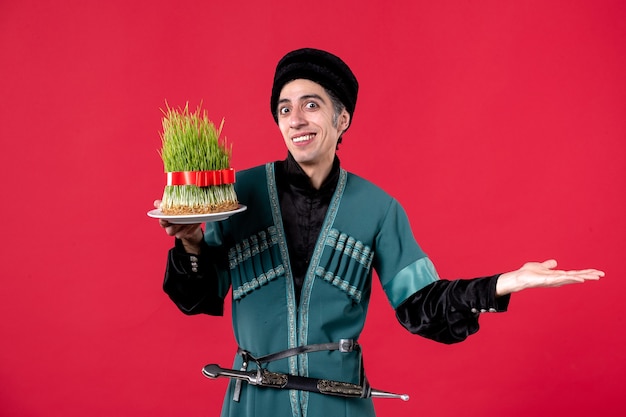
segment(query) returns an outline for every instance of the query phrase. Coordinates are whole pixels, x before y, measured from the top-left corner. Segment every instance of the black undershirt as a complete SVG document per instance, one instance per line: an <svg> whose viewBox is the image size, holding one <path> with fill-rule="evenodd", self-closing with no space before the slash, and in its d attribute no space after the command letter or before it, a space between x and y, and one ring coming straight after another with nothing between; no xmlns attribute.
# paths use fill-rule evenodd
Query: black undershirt
<svg viewBox="0 0 626 417"><path fill-rule="evenodd" d="M322 228L329 205L337 185L340 171L339 159L335 157L331 171L318 190L312 186L309 178L289 153L287 159L275 164L276 183L291 266L295 287L296 300L299 304L300 294L313 252Z"/></svg>

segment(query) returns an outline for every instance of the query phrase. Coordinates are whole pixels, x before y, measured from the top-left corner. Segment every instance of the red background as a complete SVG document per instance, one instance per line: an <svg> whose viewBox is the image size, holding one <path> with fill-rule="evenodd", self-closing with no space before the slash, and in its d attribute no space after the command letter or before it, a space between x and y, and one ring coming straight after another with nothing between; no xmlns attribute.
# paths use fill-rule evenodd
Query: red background
<svg viewBox="0 0 626 417"><path fill-rule="evenodd" d="M375 400L380 415L495 416L622 416L625 387L623 298L626 196L626 7L624 1L342 1L292 2L108 1L3 1L0 5L0 118L3 251L0 271L0 416L214 416L220 408L225 382L206 380L199 370L208 362L229 365L235 348L229 318L184 317L160 290L166 252L172 242L146 214L163 190L162 164L158 154L162 106L203 103L213 120L227 119L224 132L234 146L233 166L239 169L285 157L284 145L268 109L271 79L276 61L289 50L305 46L328 49L344 58L358 75L361 90L354 121L339 152L344 166L384 187L406 207L418 240L445 278L470 277L514 269L526 261L555 257L563 268L598 267L608 272L605 280L557 289L531 290L514 296L507 314L482 316L482 330L464 343L448 347L405 333L377 284L363 340L370 380L377 388L410 393L412 401Z"/></svg>

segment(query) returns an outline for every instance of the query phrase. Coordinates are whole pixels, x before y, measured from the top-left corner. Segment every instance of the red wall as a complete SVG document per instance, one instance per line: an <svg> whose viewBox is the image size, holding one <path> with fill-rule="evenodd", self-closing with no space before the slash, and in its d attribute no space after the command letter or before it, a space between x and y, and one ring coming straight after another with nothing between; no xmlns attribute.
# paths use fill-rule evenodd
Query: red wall
<svg viewBox="0 0 626 417"><path fill-rule="evenodd" d="M556 257L564 268L598 267L608 272L605 280L558 289L532 290L513 297L508 314L482 316L482 330L463 344L446 346L407 334L398 324L377 283L363 341L370 380L378 388L410 393L412 401L376 400L379 415L496 416L622 416L625 385L623 301L626 194L626 7L624 1L331 1L303 2L165 1L4 1L0 5L0 101L2 258L0 296L0 416L212 416L218 413L226 381L205 380L200 371L207 362L230 364L235 347L228 318L182 316L160 290L166 252L172 242L146 214L163 189L159 131L165 99L173 106L203 102L214 121L226 117L225 133L234 146L234 167L239 169L285 157L284 145L268 109L272 72L277 61L286 51L308 45L340 54L356 72L362 87L353 124L339 154L345 167L377 183L397 197L409 213L416 236L445 278L470 277L518 268L525 261Z"/></svg>

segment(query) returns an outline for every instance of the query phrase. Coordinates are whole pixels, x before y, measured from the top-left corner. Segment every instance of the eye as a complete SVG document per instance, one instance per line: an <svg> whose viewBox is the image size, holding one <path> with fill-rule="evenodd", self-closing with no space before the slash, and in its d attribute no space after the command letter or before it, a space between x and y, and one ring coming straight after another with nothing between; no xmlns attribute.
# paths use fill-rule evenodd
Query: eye
<svg viewBox="0 0 626 417"><path fill-rule="evenodd" d="M288 107L280 107L278 110L279 115L283 115L288 114L290 110L289 109Z"/></svg>
<svg viewBox="0 0 626 417"><path fill-rule="evenodd" d="M308 102L305 104L305 108L308 109L313 109L318 108L318 106L316 102Z"/></svg>

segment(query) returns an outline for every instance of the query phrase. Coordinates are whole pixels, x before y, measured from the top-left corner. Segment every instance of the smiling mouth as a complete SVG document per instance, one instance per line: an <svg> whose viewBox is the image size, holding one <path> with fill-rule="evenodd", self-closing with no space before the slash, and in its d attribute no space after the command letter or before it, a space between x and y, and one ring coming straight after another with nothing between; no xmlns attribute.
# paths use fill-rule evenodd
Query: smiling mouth
<svg viewBox="0 0 626 417"><path fill-rule="evenodd" d="M305 135L292 138L292 141L297 144L297 143L301 143L309 141L313 139L315 135L316 134L307 134L309 135Z"/></svg>

